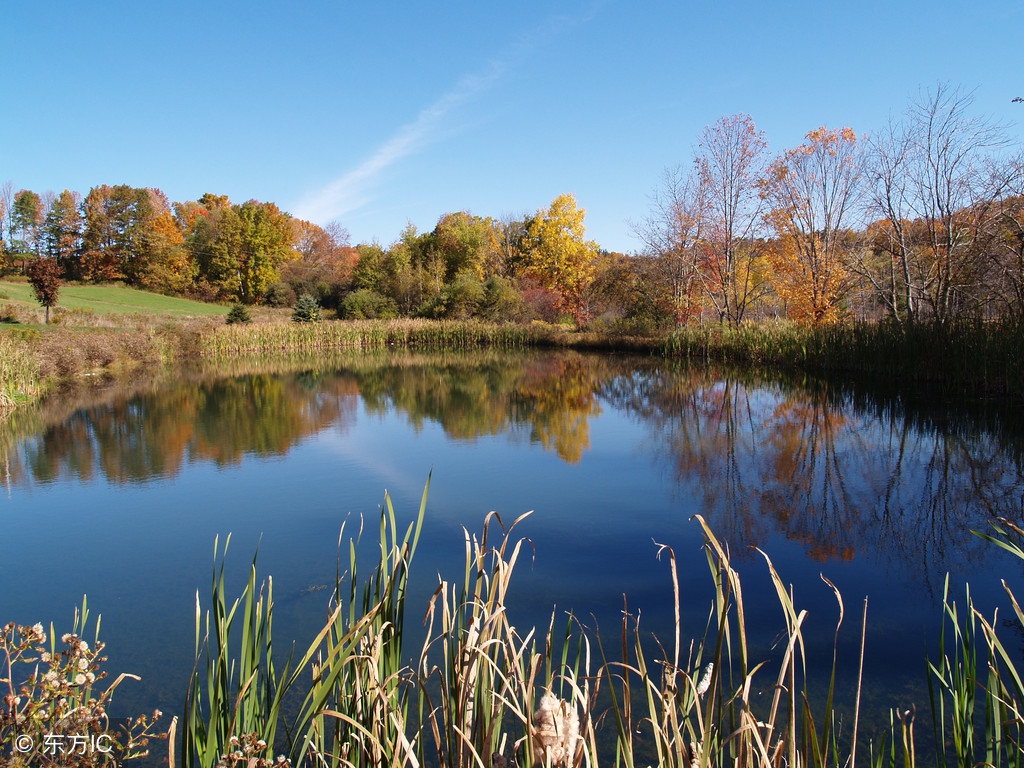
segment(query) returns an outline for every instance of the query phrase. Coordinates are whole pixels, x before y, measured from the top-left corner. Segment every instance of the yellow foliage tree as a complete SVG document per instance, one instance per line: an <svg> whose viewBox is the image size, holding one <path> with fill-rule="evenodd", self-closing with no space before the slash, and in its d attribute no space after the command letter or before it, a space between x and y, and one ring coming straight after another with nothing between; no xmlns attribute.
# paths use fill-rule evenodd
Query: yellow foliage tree
<svg viewBox="0 0 1024 768"><path fill-rule="evenodd" d="M528 223L524 240L524 249L527 255L527 271L546 287L559 292L562 307L570 313L577 325L583 324L589 316L589 290L596 273L594 262L599 248L595 242L585 240L585 209L578 208L574 195L564 194L555 198L547 210L540 210Z"/></svg>
<svg viewBox="0 0 1024 768"><path fill-rule="evenodd" d="M183 293L192 285L196 270L188 250L184 247L184 235L177 221L169 211L163 211L151 221L146 237L148 257L140 279L140 284L150 290L172 293Z"/></svg>

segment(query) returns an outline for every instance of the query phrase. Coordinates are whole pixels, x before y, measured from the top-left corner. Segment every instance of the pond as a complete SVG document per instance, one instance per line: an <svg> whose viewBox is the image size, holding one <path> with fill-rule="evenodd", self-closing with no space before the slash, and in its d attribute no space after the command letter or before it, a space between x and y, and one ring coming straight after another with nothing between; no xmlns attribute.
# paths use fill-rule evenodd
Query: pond
<svg viewBox="0 0 1024 768"><path fill-rule="evenodd" d="M868 597L864 717L872 728L888 724L888 707L927 706L926 654L937 642L946 573L952 596L962 601L965 581L986 613L1006 602L999 579L1024 594L1023 563L974 535L999 515L1020 522L1024 505L1024 431L1020 409L992 403L949 402L766 374L690 367L661 359L559 352L436 354L408 352L245 362L114 387L67 394L7 422L2 443L4 554L0 562L0 621L53 623L66 632L84 593L101 621L111 671L141 674L118 691L116 709L180 711L194 657L196 597L208 606L215 537L231 536L227 571L236 594L257 548L259 573L273 576L276 599L275 641L308 643L323 618L338 566L339 531L355 532L361 515L373 530L386 488L401 519L412 520L431 474L425 527L414 565L410 615L417 622L440 578L461 579L465 530L477 533L491 509L507 524L529 510L514 532L530 542L513 580L510 611L517 626L547 626L551 613L574 612L586 626L615 638L625 604L645 630L666 638L672 629L672 584L666 558L656 558L658 543L672 547L679 563L684 636L702 636L713 592L699 524L690 518L699 513L730 549L743 579L754 657L770 655L784 621L760 550L768 555L808 616L809 659L827 674L838 609L825 575L843 594L847 614L839 636L840 688L848 699L855 688L862 602Z"/></svg>

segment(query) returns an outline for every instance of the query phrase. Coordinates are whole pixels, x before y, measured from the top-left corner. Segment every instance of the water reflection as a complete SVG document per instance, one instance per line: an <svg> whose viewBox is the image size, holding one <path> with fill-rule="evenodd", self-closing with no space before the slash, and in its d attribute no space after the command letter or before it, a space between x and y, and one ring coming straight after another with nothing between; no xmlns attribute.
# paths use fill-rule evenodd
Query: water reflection
<svg viewBox="0 0 1024 768"><path fill-rule="evenodd" d="M494 435L542 447L570 465L581 463L591 447L591 426L607 408L641 425L647 436L643 449L670 475L678 496L700 500L701 512L737 553L780 536L800 545L814 561L847 561L865 554L921 578L932 588L954 561L970 564L986 556L987 546L970 533L998 515L1020 520L1024 506L1021 429L1010 409L988 408L974 412L946 403L919 402L826 384L677 366L659 360L558 353L503 354L484 352L473 355L347 355L267 363L238 361L236 371L193 370L172 381L146 382L129 391L111 390L52 403L5 424L0 452L8 489L67 480L129 485L178 476L188 464L237 465L247 456L282 456L311 436L353 424L360 407L369 415L402 414L415 432L437 423L449 439L467 442Z"/></svg>
<svg viewBox="0 0 1024 768"><path fill-rule="evenodd" d="M1019 437L1004 415L999 432L984 428L983 421L962 410L936 419L928 403L915 410L903 401L867 398L865 393L830 386L758 381L734 376L708 376L706 372L653 370L614 380L601 393L609 402L642 418L651 427L652 450L672 472L681 493L698 496L713 527L741 552L748 546L763 546L775 534L801 544L813 561L848 560L867 554L897 568L909 569L935 589L953 563L970 564L986 556L988 545L971 534L971 529L986 529L993 517L1021 518L1024 488Z"/></svg>
<svg viewBox="0 0 1024 768"><path fill-rule="evenodd" d="M45 425L36 435L23 439L17 448L8 444L4 455L8 484L49 483L58 480L93 481L101 477L112 484L145 482L178 475L187 462L211 462L220 467L238 464L246 454L258 456L283 455L303 438L333 426L344 426L346 415L351 415L357 390L353 381L345 376L311 380L307 373L292 375L250 374L234 378L209 381L186 380L155 391L116 396L108 402L81 407L58 422Z"/></svg>

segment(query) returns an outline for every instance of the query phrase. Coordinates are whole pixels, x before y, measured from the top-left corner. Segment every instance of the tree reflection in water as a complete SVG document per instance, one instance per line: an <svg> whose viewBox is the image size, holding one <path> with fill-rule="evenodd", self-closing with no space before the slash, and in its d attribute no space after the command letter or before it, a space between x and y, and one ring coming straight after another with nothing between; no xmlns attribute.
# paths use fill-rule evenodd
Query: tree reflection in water
<svg viewBox="0 0 1024 768"><path fill-rule="evenodd" d="M971 563L985 557L988 546L970 534L1000 515L1021 521L1024 430L1007 408L975 409L812 381L792 381L763 374L685 367L650 358L634 359L569 353L480 354L349 354L271 363L238 361L236 371L193 371L173 381L149 383L128 391L110 390L68 402L59 399L4 424L1 448L7 489L65 479L88 482L100 477L113 484L142 483L178 475L188 463L237 464L246 456L282 456L308 437L327 430L345 430L361 407L370 414L401 413L415 430L438 423L450 439L468 441L496 435L537 445L568 463L579 464L591 447L591 423L610 408L644 425L647 450L671 472L678 495L697 499L712 528L739 553L779 535L799 544L815 561L847 560L864 555L916 574L934 590L954 561Z"/></svg>

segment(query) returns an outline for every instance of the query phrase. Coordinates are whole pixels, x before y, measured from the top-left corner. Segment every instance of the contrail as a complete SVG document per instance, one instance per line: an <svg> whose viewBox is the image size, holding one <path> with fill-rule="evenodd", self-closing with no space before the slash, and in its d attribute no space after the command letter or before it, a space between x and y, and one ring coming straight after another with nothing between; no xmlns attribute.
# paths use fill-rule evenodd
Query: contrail
<svg viewBox="0 0 1024 768"><path fill-rule="evenodd" d="M296 207L295 216L311 221L327 221L359 208L370 200L367 189L382 171L430 142L443 118L454 108L491 87L510 66L507 61L493 61L483 73L465 76L449 91L428 107L421 111L414 121L404 126L360 165L322 189L304 199Z"/></svg>
<svg viewBox="0 0 1024 768"><path fill-rule="evenodd" d="M358 209L371 200L370 189L381 173L401 159L415 152L433 140L444 117L456 107L488 89L517 62L523 60L531 50L549 41L567 27L586 22L609 0L597 0L580 19L575 19L562 15L552 18L512 46L507 56L501 59L492 60L482 72L464 77L450 90L429 106L420 112L414 121L405 125L361 164L323 188L307 196L294 206L295 215L303 219L323 223Z"/></svg>

